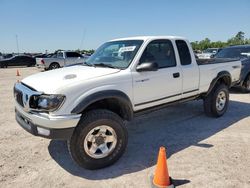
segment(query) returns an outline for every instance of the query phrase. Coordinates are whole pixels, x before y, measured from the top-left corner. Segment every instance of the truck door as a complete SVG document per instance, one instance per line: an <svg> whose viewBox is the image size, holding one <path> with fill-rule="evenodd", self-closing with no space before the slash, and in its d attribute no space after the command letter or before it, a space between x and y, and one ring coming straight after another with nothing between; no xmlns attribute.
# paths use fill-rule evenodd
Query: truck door
<svg viewBox="0 0 250 188"><path fill-rule="evenodd" d="M133 80L133 85L135 110L139 110L145 108L157 105L163 104L167 102L177 100L181 98L182 86L182 79L181 70L179 66L177 66L174 49L171 41L166 39L162 40L155 40L150 42L145 49L141 57L137 66L146 62L154 62L158 64L158 71L146 71L140 72L136 71L132 72Z"/></svg>
<svg viewBox="0 0 250 188"><path fill-rule="evenodd" d="M60 60L58 61L60 65L60 67L64 66L65 64L65 54L62 52L57 52L56 58Z"/></svg>
<svg viewBox="0 0 250 188"><path fill-rule="evenodd" d="M193 55L193 57L192 58L190 51L192 50L191 46L188 46L188 44L186 41L182 40L177 40L175 41L177 48L179 60L178 58L179 63L181 66L183 79L182 80L182 98L184 98L198 94L199 90L199 68Z"/></svg>
<svg viewBox="0 0 250 188"><path fill-rule="evenodd" d="M78 53L74 52L66 52L66 60L65 58L66 65L70 65L74 64L79 63L80 58Z"/></svg>

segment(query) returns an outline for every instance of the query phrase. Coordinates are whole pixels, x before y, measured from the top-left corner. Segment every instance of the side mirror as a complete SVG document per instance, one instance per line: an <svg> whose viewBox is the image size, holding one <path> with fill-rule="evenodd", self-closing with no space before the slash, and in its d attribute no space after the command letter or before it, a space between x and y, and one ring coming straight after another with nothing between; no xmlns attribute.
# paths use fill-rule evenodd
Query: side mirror
<svg viewBox="0 0 250 188"><path fill-rule="evenodd" d="M136 70L139 72L150 71L157 71L158 69L158 64L154 62L147 62L143 63L137 66Z"/></svg>

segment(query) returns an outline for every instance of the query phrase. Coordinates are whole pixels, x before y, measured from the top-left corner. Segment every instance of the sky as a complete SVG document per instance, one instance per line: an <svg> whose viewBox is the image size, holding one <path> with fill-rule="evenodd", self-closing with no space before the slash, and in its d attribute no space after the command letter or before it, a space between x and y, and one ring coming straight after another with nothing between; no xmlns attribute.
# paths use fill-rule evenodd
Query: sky
<svg viewBox="0 0 250 188"><path fill-rule="evenodd" d="M144 35L175 35L187 37L190 41L198 41L207 37L214 41L220 40L224 41L233 36L239 31L245 32L245 37L250 38L250 0L122 0L50 0L0 0L0 52L5 53L17 52L17 42L18 40L19 52L45 52L45 50L52 52L58 49L72 50L79 49L95 49L104 42L115 38Z"/></svg>

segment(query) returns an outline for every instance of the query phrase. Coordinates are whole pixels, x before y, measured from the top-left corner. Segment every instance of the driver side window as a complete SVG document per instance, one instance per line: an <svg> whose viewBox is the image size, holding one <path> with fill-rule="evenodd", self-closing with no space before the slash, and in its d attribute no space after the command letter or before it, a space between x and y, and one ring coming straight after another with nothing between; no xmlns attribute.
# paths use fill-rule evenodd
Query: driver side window
<svg viewBox="0 0 250 188"><path fill-rule="evenodd" d="M155 40L151 42L150 42L144 51L140 59L139 64L141 64L147 62L154 62L158 64L158 68L163 68L172 67L176 66L176 62L175 55L172 43L170 40Z"/></svg>

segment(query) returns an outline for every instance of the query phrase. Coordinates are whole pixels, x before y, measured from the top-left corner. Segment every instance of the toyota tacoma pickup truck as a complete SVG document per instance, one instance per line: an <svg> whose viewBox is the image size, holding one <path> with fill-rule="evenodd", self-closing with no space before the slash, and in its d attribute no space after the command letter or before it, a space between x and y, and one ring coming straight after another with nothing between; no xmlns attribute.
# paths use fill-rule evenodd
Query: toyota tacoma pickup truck
<svg viewBox="0 0 250 188"><path fill-rule="evenodd" d="M53 56L45 58L36 58L36 65L38 68L42 68L45 70L50 70L55 69L66 66L80 63L84 62L87 58L84 56L76 52L66 51L58 51L58 52L53 55Z"/></svg>
<svg viewBox="0 0 250 188"><path fill-rule="evenodd" d="M124 152L127 144L128 136L126 125L135 116L165 107L170 104L178 103L198 99L204 100L204 109L206 114L213 117L220 117L227 111L229 100L229 88L240 80L241 61L214 60L207 63L203 63L196 60L189 42L185 38L173 36L145 36L140 37L125 38L108 41L98 48L94 54L83 64L36 74L30 76L15 84L14 88L15 106L15 114L17 122L27 131L34 135L52 139L67 139L69 152L76 163L87 169L96 169L109 166L119 159Z"/></svg>

